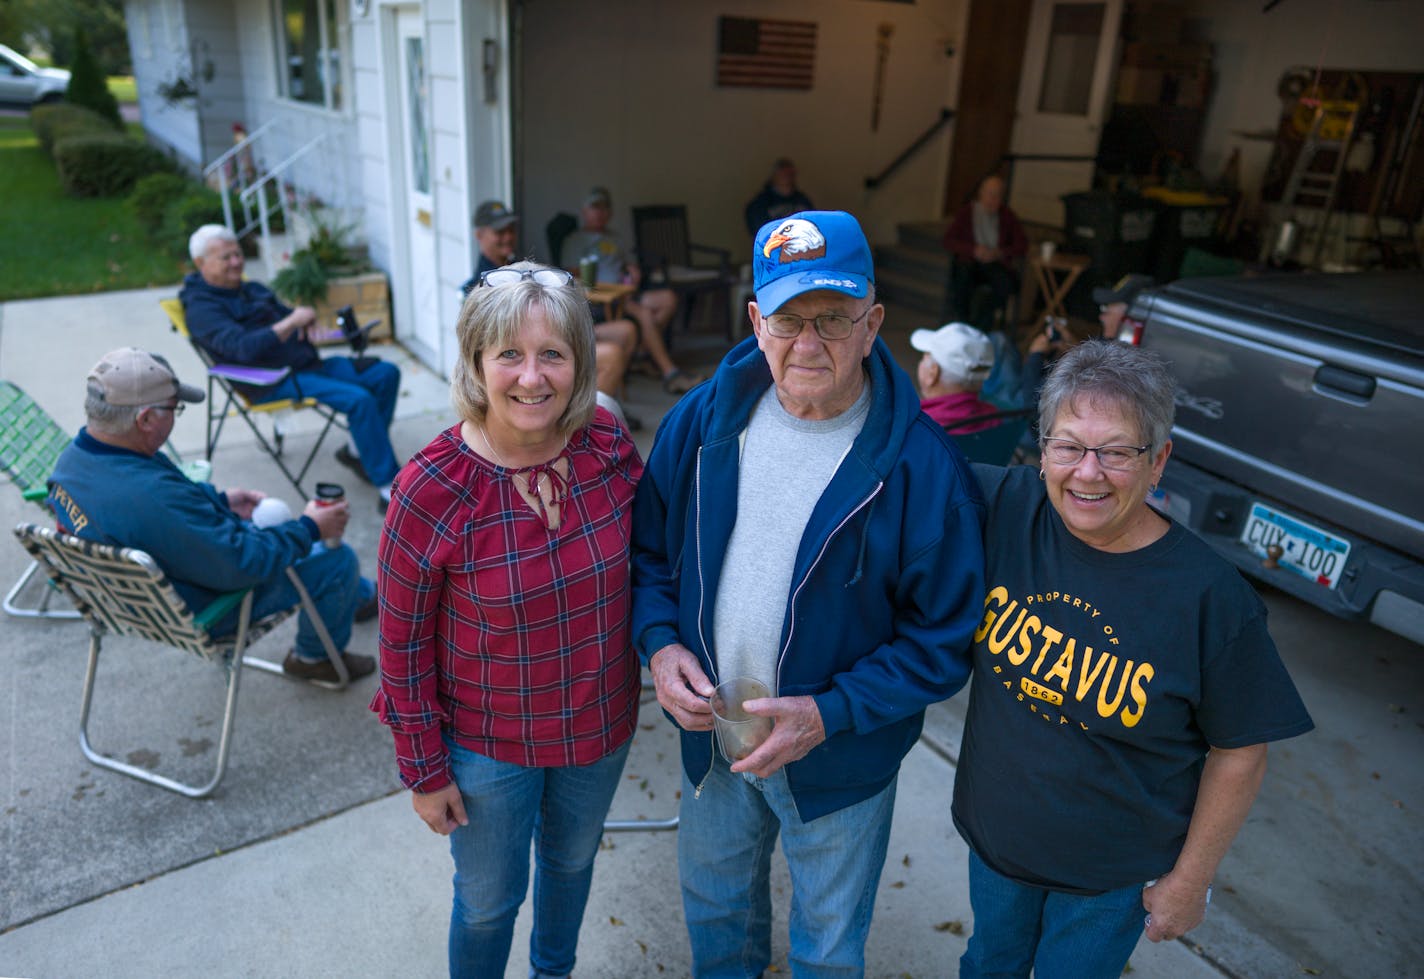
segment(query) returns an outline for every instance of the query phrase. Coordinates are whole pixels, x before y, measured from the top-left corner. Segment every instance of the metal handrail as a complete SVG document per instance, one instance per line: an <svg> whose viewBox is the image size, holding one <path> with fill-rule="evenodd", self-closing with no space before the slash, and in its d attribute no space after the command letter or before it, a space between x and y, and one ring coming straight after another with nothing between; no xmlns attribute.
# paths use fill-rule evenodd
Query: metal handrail
<svg viewBox="0 0 1424 979"><path fill-rule="evenodd" d="M229 192L226 164L244 151L250 149L259 137L274 126L276 121L272 120L262 126L256 131L246 136L204 168L203 173L204 178L210 177L215 171L218 177L218 189L221 197L225 225L236 234L245 233L250 226L250 220L240 232L235 226ZM238 186L245 188L240 168L238 174Z"/></svg>
<svg viewBox="0 0 1424 979"><path fill-rule="evenodd" d="M866 189L873 190L886 181L891 174L897 170L912 156L924 146L928 144L933 138L955 115L954 109L943 107L937 120L932 124L903 151L888 164L878 175L865 177L864 182Z"/></svg>
<svg viewBox="0 0 1424 979"><path fill-rule="evenodd" d="M276 120L272 120L260 127L254 132L246 136L217 158L211 162L204 168L203 174L206 178L218 167L225 163L231 158L250 146L263 134L275 125Z"/></svg>
<svg viewBox="0 0 1424 979"><path fill-rule="evenodd" d="M328 138L329 133L320 133L280 163L266 172L257 180L239 193L239 201L245 209L251 204L251 199L290 168L294 163ZM257 214L261 235L262 247L261 252L269 279L277 272L272 263L270 216L267 194L263 193L257 198ZM277 196L277 208L282 212L285 227L290 228L290 215L287 210L285 195L281 193L279 184Z"/></svg>

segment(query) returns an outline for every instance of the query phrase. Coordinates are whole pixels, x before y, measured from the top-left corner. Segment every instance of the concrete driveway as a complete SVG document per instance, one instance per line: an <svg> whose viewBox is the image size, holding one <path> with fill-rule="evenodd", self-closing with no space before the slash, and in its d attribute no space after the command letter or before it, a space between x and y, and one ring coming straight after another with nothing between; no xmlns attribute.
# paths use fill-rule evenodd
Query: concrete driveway
<svg viewBox="0 0 1424 979"><path fill-rule="evenodd" d="M396 781L389 735L366 709L373 680L336 694L250 671L244 678L229 774L213 799L192 801L89 766L76 748L77 714L88 636L82 623L0 620L0 882L0 976L442 975L451 868L442 842L419 825ZM1140 946L1131 963L1135 977L1424 975L1422 863L1424 665L1418 648L1371 627L1339 623L1284 596L1268 595L1274 632L1320 729L1273 750L1265 790L1217 880L1217 897L1205 924L1181 942ZM964 874L965 851L947 814L964 698L933 708L924 741L907 759L869 953L872 977L952 977L970 922ZM166 354L184 379L202 378L198 358L167 328L157 304L167 289L0 305L0 374L30 391L68 430L81 424L84 373L104 351L130 342ZM99 748L142 755L192 778L210 766L221 679L211 667L176 653L124 640L107 640L91 733ZM675 833L607 836L583 933L578 976L590 977L682 976L689 971L675 878ZM677 792L674 734L655 706L646 706L614 817L657 818L674 812ZM389 346L405 377L393 432L398 453L408 455L453 421L441 379ZM295 495L241 427L229 429L215 459L215 482ZM344 482L356 510L347 536L370 568L380 527L373 490L357 486L324 449L314 476ZM645 452L668 399L655 382L632 382L628 407L648 424L638 438ZM886 338L903 363L913 364L907 333L925 323L892 309ZM202 451L202 414L190 411L179 420L174 443L188 455ZM784 968L787 879L777 862L777 958ZM0 492L0 521L43 520L39 510ZM8 585L26 563L19 547L0 543L0 580ZM508 975L525 975L528 915L524 915ZM261 641L255 652L280 659L293 625ZM352 647L374 652L375 629L358 625ZM295 450L312 436L306 420L297 420L289 442ZM684 347L692 358L716 356L716 344Z"/></svg>

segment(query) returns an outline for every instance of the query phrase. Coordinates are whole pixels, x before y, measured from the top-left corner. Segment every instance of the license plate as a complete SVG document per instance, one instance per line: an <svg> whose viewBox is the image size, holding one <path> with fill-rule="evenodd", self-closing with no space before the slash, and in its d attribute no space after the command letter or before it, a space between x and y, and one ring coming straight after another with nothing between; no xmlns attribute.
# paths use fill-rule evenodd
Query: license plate
<svg viewBox="0 0 1424 979"><path fill-rule="evenodd" d="M1240 539L1243 544L1262 557L1267 557L1267 548L1274 543L1282 548L1279 566L1333 590L1337 585L1350 552L1350 544L1316 527L1254 501Z"/></svg>

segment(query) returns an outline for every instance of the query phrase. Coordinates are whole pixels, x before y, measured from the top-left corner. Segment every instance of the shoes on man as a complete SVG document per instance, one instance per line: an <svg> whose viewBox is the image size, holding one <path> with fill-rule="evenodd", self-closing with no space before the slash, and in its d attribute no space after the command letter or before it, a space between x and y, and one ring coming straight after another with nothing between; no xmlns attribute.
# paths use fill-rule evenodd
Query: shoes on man
<svg viewBox="0 0 1424 979"><path fill-rule="evenodd" d="M351 452L349 446L343 445L336 450L335 455L336 460L354 473L363 481L369 483L371 482L358 456Z"/></svg>
<svg viewBox="0 0 1424 979"><path fill-rule="evenodd" d="M379 604L378 597L373 595L371 598L361 603L357 608L353 616L355 623L361 623L376 618L379 612Z"/></svg>
<svg viewBox="0 0 1424 979"><path fill-rule="evenodd" d="M681 395L706 379L700 375L688 373L679 369L676 369L663 377L663 389L670 394Z"/></svg>
<svg viewBox="0 0 1424 979"><path fill-rule="evenodd" d="M328 659L312 662L302 659L292 650L287 655L283 663L283 672L288 676L298 679L324 683L339 683L340 679L333 664ZM351 681L371 674L375 669L375 658L366 655L342 652L342 656Z"/></svg>

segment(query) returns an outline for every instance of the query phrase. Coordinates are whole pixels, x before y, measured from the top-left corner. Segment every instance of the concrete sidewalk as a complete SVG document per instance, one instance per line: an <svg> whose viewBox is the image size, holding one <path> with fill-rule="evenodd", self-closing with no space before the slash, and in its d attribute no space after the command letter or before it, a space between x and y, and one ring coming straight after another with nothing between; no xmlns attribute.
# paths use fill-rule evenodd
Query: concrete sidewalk
<svg viewBox="0 0 1424 979"><path fill-rule="evenodd" d="M443 974L451 866L444 842L419 824L404 793L365 804L277 837L93 900L0 936L0 971L9 976L55 977L64 976L437 976ZM953 768L921 744L910 754L902 774L890 847L868 950L869 977L952 977L970 925L963 845L951 827L946 806ZM582 979L627 979L690 974L676 881L675 833L608 835L599 859L581 938L578 976ZM1222 975L1180 942L1157 945L1142 942L1132 960L1132 975L1146 979L1205 979ZM613 815L628 813L648 760L671 765L668 724L650 708ZM778 856L773 883L777 915L773 957L783 973L789 881ZM527 975L528 909L521 913L507 977Z"/></svg>
<svg viewBox="0 0 1424 979"><path fill-rule="evenodd" d="M213 798L195 802L87 765L74 742L87 631L81 623L0 619L0 675L7 677L0 717L0 976L436 976L444 973L451 867L444 841L423 828L398 788L389 735L366 709L371 680L337 694L249 672L244 679L227 778ZM931 710L924 742L906 760L868 954L870 976L952 977L971 923L965 881L965 849L949 821L948 806L964 700L963 695ZM175 293L172 288L0 304L0 376L17 382L70 431L81 425L84 373L108 349L130 344L165 354L190 384L204 377L198 357L167 326L156 300ZM688 955L675 874L676 833L608 835L583 928L579 977L687 976ZM215 672L192 658L112 639L106 651L92 729L100 749L149 751L186 778L210 765L212 746L199 737L218 712ZM676 811L676 736L654 704L646 704L624 783L613 805L614 818L661 818ZM395 346L377 351L402 367L404 380L392 433L398 455L406 457L452 421L445 381ZM294 493L242 426L230 420L215 459L215 483L264 489L294 502ZM374 493L331 460L332 442L308 478L345 482L355 511L347 538L370 570L380 527ZM1183 943L1143 944L1132 959L1133 974L1148 979L1221 975ZM653 380L634 379L626 407L646 422L637 440L645 452L670 399ZM779 859L775 875L776 960L784 970L788 879ZM186 456L202 454L203 414L191 410L179 420L173 441ZM41 512L8 491L0 495L0 523L42 520ZM26 562L17 545L0 543L0 579L9 584ZM522 914L508 976L525 976L529 920ZM887 338L904 364L915 362L905 338L917 322L902 318ZM288 439L293 453L310 444L311 421L297 415ZM293 624L259 643L256 653L279 659ZM371 624L356 629L352 647L373 652L376 634ZM148 691L160 704L134 707ZM699 369L695 345L680 347Z"/></svg>

